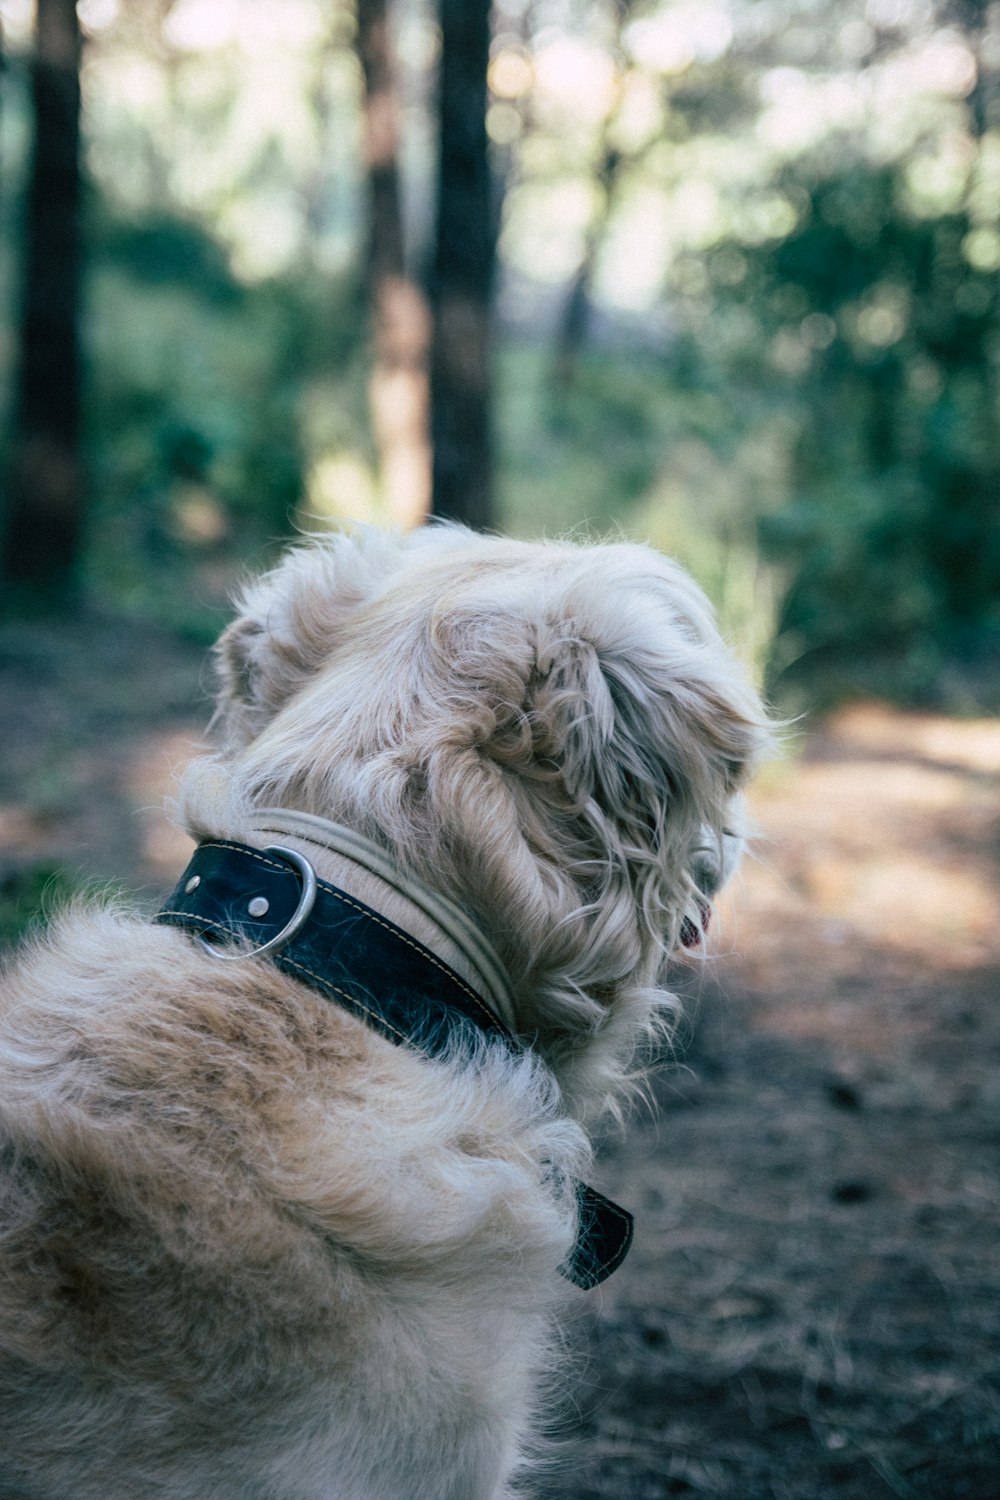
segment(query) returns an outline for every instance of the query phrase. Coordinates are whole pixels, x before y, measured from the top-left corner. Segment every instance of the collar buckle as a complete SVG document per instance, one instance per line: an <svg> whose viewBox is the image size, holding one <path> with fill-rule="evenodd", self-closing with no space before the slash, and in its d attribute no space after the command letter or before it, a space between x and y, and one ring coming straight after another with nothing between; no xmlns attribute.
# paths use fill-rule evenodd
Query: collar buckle
<svg viewBox="0 0 1000 1500"><path fill-rule="evenodd" d="M205 951L216 960L229 961L268 956L285 947L303 926L310 916L317 896L318 882L314 869L308 860L296 851L277 845L270 845L265 848L265 854L279 857L290 863L300 876L302 887L298 904L291 917L278 933L266 942L248 951L244 950L228 951L198 934L197 940ZM248 904L249 914L254 917L266 914L269 902L258 896ZM254 910L259 901L263 910Z"/></svg>

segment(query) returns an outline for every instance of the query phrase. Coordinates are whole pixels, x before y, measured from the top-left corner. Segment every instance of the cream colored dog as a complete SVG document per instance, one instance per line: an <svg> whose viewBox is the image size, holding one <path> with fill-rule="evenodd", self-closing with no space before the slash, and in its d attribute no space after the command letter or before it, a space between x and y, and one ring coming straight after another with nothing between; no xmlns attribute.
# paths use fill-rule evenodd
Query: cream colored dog
<svg viewBox="0 0 1000 1500"><path fill-rule="evenodd" d="M281 845L306 856L318 874L402 927L477 992L519 1041L426 1054L387 1036L263 957L207 951L194 935L114 908L71 912L4 976L0 1006L0 1497L18 1500L498 1500L523 1465L554 1308L569 1293L559 1273L577 1234L574 1182L588 1167L585 1127L617 1107L637 1052L671 1004L656 984L665 956L703 925L708 897L724 871L733 800L767 734L762 706L719 639L706 600L678 566L639 545L523 544L434 527L404 541L373 533L305 545L252 587L219 646L221 752L189 769L179 805L195 839Z"/></svg>

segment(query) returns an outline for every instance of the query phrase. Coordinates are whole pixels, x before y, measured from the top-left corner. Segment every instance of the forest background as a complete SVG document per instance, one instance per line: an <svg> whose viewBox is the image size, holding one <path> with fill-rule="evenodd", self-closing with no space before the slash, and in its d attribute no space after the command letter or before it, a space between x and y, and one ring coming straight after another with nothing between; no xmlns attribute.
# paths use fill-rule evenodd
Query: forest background
<svg viewBox="0 0 1000 1500"><path fill-rule="evenodd" d="M138 887L151 910L190 853L162 809L210 714L206 648L227 618L234 586L296 534L365 519L411 526L429 510L525 536L618 532L650 539L693 569L781 714L805 716L752 793L760 837L729 905L715 914L713 961L670 976L688 1003L675 1059L654 1082L660 1121L632 1120L626 1146L603 1145L598 1184L638 1213L635 1251L567 1337L569 1406L553 1420L563 1461L538 1483L545 1500L883 1500L996 1500L1000 1407L1000 1158L1000 800L1000 5L958 0L437 0L0 0L0 946L95 879Z"/></svg>
<svg viewBox="0 0 1000 1500"><path fill-rule="evenodd" d="M5 60L0 128L0 465L10 481L5 576L17 584L44 490L33 468L27 528L14 515L32 402L55 408L78 383L81 409L56 486L71 472L81 522L66 556L36 569L50 592L69 572L90 598L211 638L234 563L259 559L291 532L355 518L412 523L428 505L433 436L435 508L527 536L615 526L647 536L691 566L785 704L863 688L967 711L995 693L1000 636L1000 297L1000 7L967 0L502 0L486 5L444 5L459 92L440 156L437 82L443 29L426 0L281 0L80 0L83 168L78 269L62 275L51 238L43 253L76 334L51 341L32 396L23 391L38 337L22 251L32 168L32 4L3 0ZM453 390L428 403L427 380L439 353L443 281L478 282L451 322ZM39 0L59 70L72 55L75 12L69 0ZM458 494L445 495L448 431L457 434ZM435 180L448 152L467 153L435 202Z"/></svg>

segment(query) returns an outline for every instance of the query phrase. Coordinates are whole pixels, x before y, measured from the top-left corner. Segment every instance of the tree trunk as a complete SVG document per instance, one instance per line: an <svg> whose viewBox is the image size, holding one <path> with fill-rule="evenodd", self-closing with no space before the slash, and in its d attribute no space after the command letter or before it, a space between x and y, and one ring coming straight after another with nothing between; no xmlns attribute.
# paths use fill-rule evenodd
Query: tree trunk
<svg viewBox="0 0 1000 1500"><path fill-rule="evenodd" d="M553 367L553 384L559 390L566 391L573 382L581 353L586 343L591 315L593 284L599 257L613 216L621 171L630 161L615 144L614 137L622 101L622 94L603 122L595 174L600 200L587 230L581 262L568 290L556 331ZM625 68L622 40L623 29L634 8L634 0L614 0L610 8L614 23L614 53L619 66Z"/></svg>
<svg viewBox="0 0 1000 1500"><path fill-rule="evenodd" d="M431 426L433 453L433 513L483 529L492 523L491 358L491 309L496 253L496 229L485 118L490 27L490 0L440 0L441 46L439 98L439 174L435 252L431 283L433 325L431 367Z"/></svg>
<svg viewBox="0 0 1000 1500"><path fill-rule="evenodd" d="M10 495L3 559L3 577L10 582L63 591L72 584L81 543L83 490L80 450L80 372L79 308L81 275L80 80L81 39L74 0L37 0L36 54L32 71L35 132L27 211L26 246L20 325L20 360L15 402Z"/></svg>
<svg viewBox="0 0 1000 1500"><path fill-rule="evenodd" d="M599 255L611 220L619 172L626 158L609 143L606 130L597 172L597 182L600 192L600 204L587 231L582 259L566 297L556 330L553 369L553 382L557 389L565 391L572 385L581 353L586 343L591 313L593 283Z"/></svg>
<svg viewBox="0 0 1000 1500"><path fill-rule="evenodd" d="M373 431L378 452L382 494L391 518L404 529L422 522L430 505L431 465L428 426L428 353L430 321L425 295L407 273L400 196L399 169L399 116L387 0L357 0L358 50L365 79L365 147L369 194L369 233L367 273L374 334L375 356L369 394Z"/></svg>

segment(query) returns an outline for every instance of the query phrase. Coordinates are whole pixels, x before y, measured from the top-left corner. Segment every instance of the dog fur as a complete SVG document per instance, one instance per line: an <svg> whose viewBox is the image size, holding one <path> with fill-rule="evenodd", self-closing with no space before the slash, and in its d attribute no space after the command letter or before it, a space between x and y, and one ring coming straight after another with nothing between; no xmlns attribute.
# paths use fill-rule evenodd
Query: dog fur
<svg viewBox="0 0 1000 1500"><path fill-rule="evenodd" d="M621 1105L638 1049L672 1012L658 975L730 862L739 789L768 735L760 701L720 640L704 597L678 566L640 545L526 544L431 527L405 540L370 531L304 545L246 591L240 616L218 643L220 752L193 763L182 786L179 810L192 836L250 840L260 806L286 807L336 820L378 842L402 869L462 906L494 944L509 974L523 1057L485 1046L480 1055L432 1060L388 1041L261 959L218 962L186 935L114 906L69 912L5 974L0 1002L0 1497L10 1500L492 1500L512 1494L534 1424L555 1309L574 1293L556 1273L575 1235L572 1180L588 1172L587 1128ZM331 855L316 868L405 925L474 983L481 979L425 916L348 861Z"/></svg>

